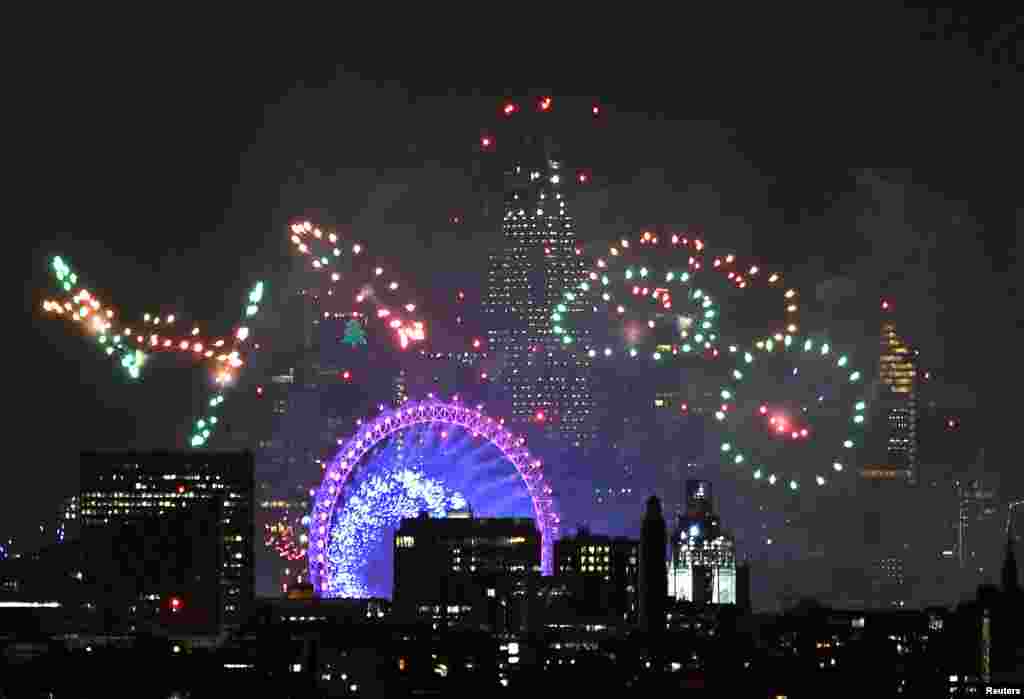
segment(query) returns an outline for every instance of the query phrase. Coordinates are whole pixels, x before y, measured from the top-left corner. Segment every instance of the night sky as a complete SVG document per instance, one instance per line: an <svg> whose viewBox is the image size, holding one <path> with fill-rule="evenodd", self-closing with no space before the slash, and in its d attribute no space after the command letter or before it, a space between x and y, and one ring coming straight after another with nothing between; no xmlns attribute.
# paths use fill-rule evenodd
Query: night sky
<svg viewBox="0 0 1024 699"><path fill-rule="evenodd" d="M381 252L388 251L411 284L430 289L443 271L472 277L500 237L500 218L481 182L475 147L481 128L494 123L501 98L550 94L604 106L600 133L558 133L570 144L571 164L591 169L595 182L570 204L583 240L600 240L648 224L700 224L716 242L762 259L812 284L847 277L855 296L896 298L907 335L985 424L988 464L1021 489L1014 426L1019 308L1014 293L1022 270L1015 254L1021 235L1019 160L1020 30L1000 29L1000 22L901 11L843 16L830 7L815 16L745 16L720 27L693 17L668 36L557 31L555 41L531 33L529 52L515 49L523 39L482 22L466 35L409 42L384 30L373 50L351 45L352 26L321 42L291 26L276 34L188 29L177 35L49 34L15 80L13 158L22 177L7 203L11 271L24 280L21 306L11 311L7 469L0 495L0 536L28 537L41 520L52 524L61 497L76 491L78 450L125 445L171 447L194 402L178 371L156 371L132 386L92 346L38 310L49 283L47 256L61 253L129 317L149 298L178 304L192 317L229 324L250 281L291 267L285 227L295 215L349 227ZM408 255L409 241L425 247L427 254Z"/></svg>

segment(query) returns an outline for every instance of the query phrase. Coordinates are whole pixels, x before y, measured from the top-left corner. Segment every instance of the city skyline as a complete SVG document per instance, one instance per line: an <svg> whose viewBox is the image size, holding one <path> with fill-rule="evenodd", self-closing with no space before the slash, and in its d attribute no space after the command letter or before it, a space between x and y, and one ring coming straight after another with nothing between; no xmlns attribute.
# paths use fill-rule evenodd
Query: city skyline
<svg viewBox="0 0 1024 699"><path fill-rule="evenodd" d="M605 232L618 233L623 227L638 230L644 220L672 221L676 216L684 222L702 224L712 239L724 239L738 249L752 251L765 259L776 259L789 267L810 257L805 273L816 283L822 281L813 259L827 253L836 240L805 249L811 229L824 225L834 226L836 230L858 232L869 247L885 235L887 244L892 242L892 258L886 269L847 269L857 247L852 245L826 258L822 266L829 277L842 275L855 280L859 287L856 296L875 296L873 283L911 265L902 292L897 286L890 295L898 310L912 317L906 335L933 357L960 383L976 368L971 360L972 345L953 335L944 343L935 336L944 328L960 327L986 286L994 284L966 254L959 250L953 263L936 237L956 236L959 229L975 230L994 209L980 209L980 215L960 204L944 202L942 195L926 192L922 182L940 189L942 182L929 182L930 174L922 164L915 175L861 172L857 181L843 173L837 181L812 185L803 178L797 188L805 188L794 206L785 203L772 208L772 202L792 201L791 195L783 194L769 177L757 171L777 167L781 160L761 159L757 166L736 162L735 157L741 150L728 145L730 129L683 122L671 128L628 110L617 108L617 101L628 106L629 99L606 96L599 100L610 124L604 133L620 128L618 139L610 139L609 151L616 151L627 135L634 135L637 155L631 159L618 153L594 158L593 177L595 185L592 190L581 192L567 205L577 219L576 225L587 239L606 239ZM70 231L62 240L47 241L46 247L60 249L97 274L99 283L109 285L112 293L123 287L146 286L155 298L183 298L185 305L199 317L216 317L228 298L240 295L222 291L222 285L207 285L198 281L183 288L174 282L175 274L190 268L230 270L229 285L243 286L245 282L233 273L237 269L243 273L249 262L239 264L238 248L244 250L243 259L252 260L254 269L269 268L281 264L275 248L279 238L276 218L291 218L298 212L329 212L325 219L349 223L354 230L369 230L386 245L413 237L429 242L424 259L417 259L410 267L409 275L418 278L417 287L430 287L430 279L441 267L435 265L447 255L457 261L480 260L483 252L497 237L494 215L500 208L491 204L491 221L474 213L475 205L466 204L478 197L491 201L491 191L480 192L468 184L473 167L453 164L449 148L455 140L453 135L461 129L468 164L473 132L462 123L453 123L452 128L432 143L419 129L412 141L421 149L433 148L442 157L437 164L417 173L407 168L388 168L385 183L379 182L380 170L350 171L333 179L321 171L315 148L298 149L297 155L308 162L303 165L290 164L281 170L300 180L282 185L274 213L263 212L242 226L243 217L235 210L233 222L225 222L224 231L237 231L232 235L209 237L201 244L198 238L185 239L171 255L159 247L133 247L129 241L90 235L94 222L78 227L70 220L56 224L56 229ZM111 385L106 366L82 356L81 366L58 365L54 357L85 355L81 347L73 345L76 339L63 337L54 329L33 325L31 332L46 339L38 354L51 358L46 361L45 380L55 386L84 385L81 393L68 395L69 405L77 415L98 415L97 406L108 405L107 419L84 417L71 428L78 437L70 440L84 446L107 446L120 443L128 438L153 445L170 445L176 436L164 426L178 419L173 416L187 413L198 388L186 387L176 378L147 379L141 391ZM685 135L684 142L688 148L710 133L712 145L688 153L687 162L701 164L672 178L653 170L662 163L650 159L673 129ZM964 272L981 289L961 300L962 290L936 285L937 270L954 271L969 263L976 265ZM1010 463L1009 459L993 455L999 448L999 415L990 397L977 419L989 426L987 442L995 442L988 450L990 464ZM7 526L19 540L28 536L35 527L35 519L44 519L13 501L7 511L13 513ZM41 511L54 512L57 508L57 499L74 491L72 474L66 472L62 478L65 485ZM410 107L403 120L415 121L414 114L431 114L441 103L425 99L422 105ZM32 474L14 474L14 492L42 491L37 485L17 487L18 483L34 483ZM275 176L256 184L251 175L242 178L239 187L251 192L279 179ZM939 295L929 303L914 297L916 287ZM494 100L465 98L472 109L482 110L484 102L493 108ZM344 189L346 202L339 204L336 185L342 181L357 184ZM689 184L672 204L673 180ZM135 407L140 401L155 407L149 416L141 416ZM681 147L661 155L666 160L678 159L686 150ZM796 214L797 223L788 223L787 216L807 207L819 213ZM736 206L741 192L751 196L745 211ZM738 125L734 130L741 139L756 131ZM422 155L405 153L395 160L422 161ZM483 284L477 275L476 287L472 289L479 299L483 294ZM727 155L728 167L715 165L716 155ZM931 251L915 263L911 254L922 249ZM470 122L478 116L455 116L451 122ZM315 102L323 96L307 93L299 99ZM821 205L820 196L823 190L830 195L829 204ZM991 385L992 381L970 376L968 381ZM448 184L457 196L448 196L443 193ZM940 317L937 306L947 306L946 315ZM201 216L191 222L205 229ZM1006 492L1012 492L1013 482L1007 478ZM160 266L159 273L148 271L147 266ZM90 245L86 240L91 237L102 245ZM456 218L466 219L466 224L451 223ZM616 125L616 116L630 127ZM935 209L935 213L922 214L921 209ZM443 184L428 184L430 179L439 179ZM326 153L322 162L326 163L332 156ZM744 184L728 185L728 179ZM582 163L589 160L566 157ZM267 231L253 236L253 230ZM69 452L62 460L73 459ZM645 126L651 133L641 134ZM637 185L626 181L635 178ZM863 289L873 289L870 295Z"/></svg>
<svg viewBox="0 0 1024 699"><path fill-rule="evenodd" d="M308 359L300 359L299 361L303 366L299 368L301 377L300 382L310 387L315 388L317 384L322 382L321 375L325 376L328 374L332 375L338 371L337 367L331 369L329 365L325 366L321 369L321 364L324 359L310 354ZM887 381L892 378L888 375L892 372L886 369L891 363L888 358L887 352L892 352L893 343L885 341L886 336L883 336L883 348L879 358L881 369L880 377L883 385L887 385ZM305 332L300 332L300 344L303 348L303 352L309 353L309 345L308 334ZM310 447L316 446L311 441L301 452L310 454L309 458L303 459L303 461L312 459L311 463L317 463L317 458L316 454L310 451ZM277 401L271 400L266 402L266 407L269 408L273 407L275 413L279 412L288 413L287 409L279 411L277 407ZM299 317L303 319L302 324L308 328L310 324L310 314L306 313L300 313ZM309 431L311 435L316 433L316 420L314 420L306 431ZM340 433L344 433L344 419L340 424L336 426L336 432L340 428ZM905 354L908 350L898 344L897 349ZM319 321L313 321L314 329L319 332L320 328L318 327ZM319 309L312 314L315 318L320 316ZM390 402L393 396L387 396L385 401ZM515 405L515 397L513 392L513 408ZM323 453L320 458L326 457L329 454ZM773 537L769 537L767 543L770 544ZM535 176L531 178L535 180L539 178ZM892 335L892 331L888 330L889 335ZM294 467L290 472L295 473ZM883 312L889 309L883 308ZM545 315L547 311L541 311ZM543 324L543 318L539 321ZM915 378L911 377L911 383ZM316 405L320 405L319 399ZM308 227L310 224L303 224ZM294 463L294 459L289 460ZM640 468L645 468L642 464ZM620 532L610 532L618 534ZM557 350L558 348L549 348ZM316 415L320 414L315 411ZM323 374L325 370L327 374Z"/></svg>
<svg viewBox="0 0 1024 699"><path fill-rule="evenodd" d="M25 291L8 324L9 455L0 500L0 695L76 696L373 696L533 694L562 685L593 694L754 696L1022 694L1024 687L1021 574L1024 484L1015 434L1024 218L1017 167L1024 17L978 9L762 5L722 11L686 8L676 23L617 12L613 23L520 22L478 13L462 23L342 22L321 42L307 11L297 23L278 12L269 33L246 15L151 22L24 22L10 81L11 264Z"/></svg>

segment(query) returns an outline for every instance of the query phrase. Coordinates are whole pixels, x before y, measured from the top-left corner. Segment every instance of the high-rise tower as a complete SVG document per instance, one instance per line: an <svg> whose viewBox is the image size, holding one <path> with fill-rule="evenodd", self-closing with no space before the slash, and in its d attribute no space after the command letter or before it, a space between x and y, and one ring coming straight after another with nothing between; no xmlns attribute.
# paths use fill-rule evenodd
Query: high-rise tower
<svg viewBox="0 0 1024 699"><path fill-rule="evenodd" d="M888 426L888 433L886 445L886 468L905 473L909 485L917 485L919 478L917 463L917 370L914 350L897 334L894 322L887 319L882 325L879 379L883 393L882 400Z"/></svg>
<svg viewBox="0 0 1024 699"><path fill-rule="evenodd" d="M502 379L511 392L513 421L533 422L581 447L594 436L591 360L577 349L579 339L563 335L559 322L563 315L583 309L570 307L563 297L564 291L578 287L585 274L577 243L573 218L569 215L563 190L575 180L554 157L551 147L538 138L526 139L513 164L506 170L504 184L503 249L491 257L485 306L488 317L488 351L505 359Z"/></svg>

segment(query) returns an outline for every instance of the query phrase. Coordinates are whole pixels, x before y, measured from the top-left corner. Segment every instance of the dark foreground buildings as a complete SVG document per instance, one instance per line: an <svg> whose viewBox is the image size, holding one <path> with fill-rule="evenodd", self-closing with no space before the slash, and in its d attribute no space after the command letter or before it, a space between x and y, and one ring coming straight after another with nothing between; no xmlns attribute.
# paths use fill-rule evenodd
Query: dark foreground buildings
<svg viewBox="0 0 1024 699"><path fill-rule="evenodd" d="M1018 618L1021 605L1013 536L1009 537L1002 589L984 588L973 602L953 608L881 611L831 609L807 599L785 614L752 614L737 605L670 600L660 617L647 594L665 595L664 523L653 500L644 523L644 544L610 540L584 532L560 543L558 576L538 580L539 541L529 520L407 519L396 537L396 601L411 606L411 617L381 600L323 600L294 591L290 598L259 603L249 622L229 633L203 634L191 628L164 625L163 633L103 633L60 622L75 600L32 601L26 591L0 595L0 652L6 665L0 676L0 689L61 697L216 696L245 694L283 696L486 696L503 690L548 695L554 690L640 696L685 690L712 696L809 696L840 688L846 696L984 696L986 687L1020 688L1024 679ZM628 588L636 574L647 627L599 617L588 607L544 607L560 589L573 603L589 596L590 582L613 582L621 573ZM134 543L152 536L147 525L123 523L109 534ZM0 590L9 591L9 561L0 564ZM538 604L523 604L514 594L523 587ZM202 555L193 562L192 573L202 573L207 559ZM616 561L617 549L627 556L621 568ZM189 566L180 561L167 567L182 571ZM154 578L174 578L158 569Z"/></svg>
<svg viewBox="0 0 1024 699"><path fill-rule="evenodd" d="M168 633L217 633L239 627L251 616L253 596L253 456L248 452L92 452L82 454L77 537L9 563L0 576L0 591L20 603L57 605L37 608L51 610L42 626L51 632L70 631L111 634Z"/></svg>
<svg viewBox="0 0 1024 699"><path fill-rule="evenodd" d="M467 623L497 631L523 628L528 624L530 592L540 574L541 538L534 521L527 518L473 518L470 513L442 518L431 518L426 515L403 521L394 538L394 609L396 618L405 621L427 621L435 628L447 628Z"/></svg>
<svg viewBox="0 0 1024 699"><path fill-rule="evenodd" d="M237 627L247 618L254 593L254 459L250 452L187 451L165 452L88 452L81 455L81 491L79 499L82 545L99 554L97 564L113 574L137 578L134 589L122 591L136 597L137 606L185 607L192 587L205 606L215 597L217 608L211 621L218 627ZM190 543L195 555L186 551Z"/></svg>

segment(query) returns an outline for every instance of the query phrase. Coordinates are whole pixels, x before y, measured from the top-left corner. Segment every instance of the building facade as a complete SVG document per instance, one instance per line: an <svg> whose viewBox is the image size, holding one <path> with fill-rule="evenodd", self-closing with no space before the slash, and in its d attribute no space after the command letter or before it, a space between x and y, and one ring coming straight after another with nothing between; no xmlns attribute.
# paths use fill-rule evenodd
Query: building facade
<svg viewBox="0 0 1024 699"><path fill-rule="evenodd" d="M556 575L565 585L574 603L574 608L580 612L595 615L602 613L614 616L619 621L636 624L638 609L639 564L639 541L626 538L593 534L582 528L575 536L562 538L555 544Z"/></svg>
<svg viewBox="0 0 1024 699"><path fill-rule="evenodd" d="M910 485L917 485L920 477L918 470L918 375L915 352L897 332L895 324L889 319L882 323L879 368L879 377L881 390L880 403L884 412L886 427L885 463L867 470L870 477L897 477L905 480Z"/></svg>
<svg viewBox="0 0 1024 699"><path fill-rule="evenodd" d="M254 596L254 513L254 460L251 452L182 451L178 452L88 452L81 455L81 491L79 497L79 519L83 538L95 536L145 520L166 518L186 510L195 503L214 501L221 510L220 575L221 625L231 628L240 625L246 618Z"/></svg>
<svg viewBox="0 0 1024 699"><path fill-rule="evenodd" d="M450 513L446 518L432 518L422 514L419 518L403 520L394 537L394 614L402 621L430 621L439 629L469 624L489 626L494 629L522 629L525 625L531 587L541 574L541 538L534 521L528 518L474 518L471 513Z"/></svg>
<svg viewBox="0 0 1024 699"><path fill-rule="evenodd" d="M675 599L698 603L737 604L737 564L734 538L722 528L718 515L714 514L711 483L703 480L688 480L686 484L687 508L685 514L678 517L676 530L672 537L671 594Z"/></svg>
<svg viewBox="0 0 1024 699"><path fill-rule="evenodd" d="M580 447L594 439L592 375L591 360L578 348L583 344L563 328L564 315L584 310L563 297L566 292L575 289L585 276L572 216L568 213L563 190L573 182L571 173L564 172L562 163L550 157L550 150L536 144L524 147L519 160L506 172L503 229L503 249L491 257L485 306L488 329L487 345L490 355L503 357L502 381L511 394L511 419L519 423L532 422Z"/></svg>
<svg viewBox="0 0 1024 699"><path fill-rule="evenodd" d="M955 481L957 500L956 558L962 572L970 574L967 580L978 583L987 580L995 580L995 572L999 562L1000 547L1004 539L1003 532L1006 518L1000 506L994 486L979 479L965 479Z"/></svg>

